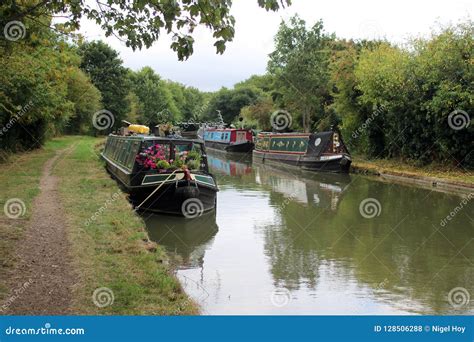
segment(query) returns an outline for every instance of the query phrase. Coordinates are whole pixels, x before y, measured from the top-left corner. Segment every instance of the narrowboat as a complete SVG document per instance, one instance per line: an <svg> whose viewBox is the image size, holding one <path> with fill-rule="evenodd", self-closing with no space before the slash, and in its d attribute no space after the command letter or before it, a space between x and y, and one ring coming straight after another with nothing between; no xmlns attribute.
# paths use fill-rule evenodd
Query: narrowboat
<svg viewBox="0 0 474 342"><path fill-rule="evenodd" d="M200 216L205 212L215 208L217 187L215 177L209 172L206 152L203 142L199 140L170 137L159 137L145 134L121 135L110 134L107 138L104 150L101 154L106 163L106 168L125 188L136 210L143 210L180 215L190 218Z"/></svg>
<svg viewBox="0 0 474 342"><path fill-rule="evenodd" d="M265 132L257 134L256 146L253 152L253 160L261 162L274 162L283 163L301 168L305 170L331 172L345 173L349 172L350 165L352 160L339 132L337 131L325 131L327 132L309 133L269 133Z"/></svg>
<svg viewBox="0 0 474 342"><path fill-rule="evenodd" d="M244 153L252 151L254 147L253 138L251 130L246 129L224 128L205 128L203 135L203 139L205 142L206 147L217 150L228 152Z"/></svg>
<svg viewBox="0 0 474 342"><path fill-rule="evenodd" d="M200 124L199 123L191 122L181 122L176 125L178 126L180 135L185 138L192 139L199 139L198 132L200 128Z"/></svg>

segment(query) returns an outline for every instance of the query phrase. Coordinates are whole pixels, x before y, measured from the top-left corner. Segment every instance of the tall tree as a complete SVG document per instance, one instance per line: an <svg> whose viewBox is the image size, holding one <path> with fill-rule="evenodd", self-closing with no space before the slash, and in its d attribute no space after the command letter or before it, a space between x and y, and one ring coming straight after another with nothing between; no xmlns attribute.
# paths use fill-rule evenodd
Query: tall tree
<svg viewBox="0 0 474 342"><path fill-rule="evenodd" d="M282 21L275 39L275 50L271 53L267 68L270 73L275 77L277 90L281 94L279 103L294 114L299 114L304 130L309 131L311 127L311 120L317 123L324 118L326 107L332 102L328 87L329 79L329 65L331 53L331 49L335 36L325 33L322 21L318 21L309 30L306 26L306 22L297 16L293 16L288 23Z"/></svg>
<svg viewBox="0 0 474 342"><path fill-rule="evenodd" d="M228 124L234 121L240 114L241 109L246 106L253 104L258 99L258 94L253 90L249 88L230 89L224 88L221 89L213 95L209 102L206 113L206 119L213 121L217 121L218 117L218 112L220 112L223 118L224 122Z"/></svg>
<svg viewBox="0 0 474 342"><path fill-rule="evenodd" d="M79 49L82 59L80 67L88 74L92 82L102 95L103 109L111 112L114 117L114 128L119 127L121 119L124 120L129 110L129 104L127 100L127 96L129 92L129 87L126 68L123 67L123 63L117 52L104 42L100 41L95 41L82 44Z"/></svg>
<svg viewBox="0 0 474 342"><path fill-rule="evenodd" d="M176 104L167 82L161 79L159 75L154 72L152 68L148 67L145 67L137 72L131 72L129 75L132 85L132 90L138 98L140 103L140 109L138 117L141 123L153 126L160 123L179 120L181 114Z"/></svg>
<svg viewBox="0 0 474 342"><path fill-rule="evenodd" d="M81 70L81 69L72 67L67 76L67 81L68 89L66 99L74 104L73 114L67 123L64 131L69 134L87 134L91 133L92 121L93 114L101 109L101 93L90 81L87 75Z"/></svg>

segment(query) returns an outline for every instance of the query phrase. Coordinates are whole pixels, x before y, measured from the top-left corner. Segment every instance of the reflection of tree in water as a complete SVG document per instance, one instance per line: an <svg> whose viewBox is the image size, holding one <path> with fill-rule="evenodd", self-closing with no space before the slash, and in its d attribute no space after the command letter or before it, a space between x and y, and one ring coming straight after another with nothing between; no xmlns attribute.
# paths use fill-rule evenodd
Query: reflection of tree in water
<svg viewBox="0 0 474 342"><path fill-rule="evenodd" d="M301 283L310 288L316 288L320 258L314 246L317 242L310 232L306 231L306 222L310 222L315 215L335 215L344 191L350 179L345 175L336 175L331 179L324 175L316 179L299 178L268 167L259 167L256 171L256 181L264 187L271 189L270 196L270 203L280 214L281 223L264 230L266 244L265 249L271 260L271 271L277 285L292 289L298 288Z"/></svg>
<svg viewBox="0 0 474 342"><path fill-rule="evenodd" d="M316 251L310 248L304 248L300 240L302 236L297 236L298 232L284 224L283 225L287 227L283 229L278 226L269 226L264 230L265 248L265 253L270 260L271 270L275 283L278 287L282 286L290 290L299 288L300 284L306 283L308 287L313 288L316 286L318 275L318 269L320 261Z"/></svg>
<svg viewBox="0 0 474 342"><path fill-rule="evenodd" d="M272 274L276 283L292 289L303 283L313 288L317 285L319 266L329 261L338 261L348 266L348 276L355 277L361 286L372 288L375 297L392 305L400 305L405 309L423 313L474 313L471 303L455 311L447 301L448 292L455 287L465 287L474 298L474 251L472 244L474 240L473 224L466 214L472 211L472 203L456 216L447 227L440 227L440 221L461 202L461 197L439 193L430 193L426 190L371 181L361 178L351 184L350 191L345 192L336 212L295 200L288 201L287 197L277 192L270 193L270 201L278 214L273 225L259 227L263 232L265 239L265 250L270 262ZM369 197L375 198L383 205L380 215L372 219L364 219L359 212L359 205L362 200Z"/></svg>

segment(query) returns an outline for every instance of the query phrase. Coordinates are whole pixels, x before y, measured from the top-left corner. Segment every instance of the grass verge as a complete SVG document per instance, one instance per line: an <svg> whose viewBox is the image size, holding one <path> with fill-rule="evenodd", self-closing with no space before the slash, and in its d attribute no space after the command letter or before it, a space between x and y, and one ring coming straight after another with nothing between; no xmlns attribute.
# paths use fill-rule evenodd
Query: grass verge
<svg viewBox="0 0 474 342"><path fill-rule="evenodd" d="M418 167L394 160L389 160L381 159L369 161L357 156L353 158L352 168L355 172L373 174L379 174L383 173L413 178L435 178L449 183L470 186L474 186L474 173L469 171L457 168L450 168L446 166L436 165L429 165L425 167Z"/></svg>
<svg viewBox="0 0 474 342"><path fill-rule="evenodd" d="M75 289L75 312L83 314L169 315L190 314L199 313L196 305L183 291L177 279L170 273L168 268L163 262L167 258L162 248L144 248L149 242L143 221L133 211L124 194L119 189L116 182L105 172L103 163L99 159L97 147L104 139L88 137L76 137L73 149L60 159L55 167L54 174L60 177L59 190L70 226L70 236L73 246L73 256L76 264L75 268L78 275L78 283ZM112 290L114 298L113 304L103 308L96 306L92 299L94 291L100 288L107 288Z"/></svg>

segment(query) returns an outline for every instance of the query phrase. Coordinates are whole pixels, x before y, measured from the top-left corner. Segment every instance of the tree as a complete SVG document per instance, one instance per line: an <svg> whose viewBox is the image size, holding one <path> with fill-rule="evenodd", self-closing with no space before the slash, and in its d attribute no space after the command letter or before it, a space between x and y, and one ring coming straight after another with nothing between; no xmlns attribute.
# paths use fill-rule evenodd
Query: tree
<svg viewBox="0 0 474 342"><path fill-rule="evenodd" d="M378 117L379 135L383 138L378 141L369 141L369 147L376 147L380 152L376 156L403 158L421 164L425 164L435 161L468 167L474 166L472 151L474 147L473 130L469 114L474 106L474 74L472 70L474 38L474 27L472 20L452 27L448 27L435 34L429 39L418 39L410 42L406 48L395 47L387 43L381 44L375 48L362 50L355 71L357 87L362 93L360 100L363 104L381 106L385 109L383 115Z"/></svg>
<svg viewBox="0 0 474 342"><path fill-rule="evenodd" d="M101 26L107 37L114 35L124 40L126 45L134 49L151 46L159 38L163 31L173 36L171 47L177 54L180 60L187 59L193 52L193 31L199 25L210 29L215 39L214 45L218 53L223 53L227 42L232 41L234 34L235 19L230 13L233 0L190 0L168 1L118 1L114 0L92 1L81 0L73 1L43 1L29 3L19 11L15 0L6 0L10 11L6 11L1 27L8 22L14 20L23 20L27 17L37 17L45 13L67 15L67 21L59 26L75 30L79 29L82 17L88 18ZM291 4L290 0L258 0L259 6L269 11L276 11L281 7Z"/></svg>
<svg viewBox="0 0 474 342"><path fill-rule="evenodd" d="M324 32L323 23L319 21L309 29L306 28L306 23L296 15L290 19L289 24L282 22L275 38L275 50L271 53L267 68L270 73L275 77L277 91L280 95L276 102L297 115L301 115L303 130L310 131L312 121L318 122L324 118L326 107L332 102L328 87L329 79L329 66L332 43L335 37Z"/></svg>
<svg viewBox="0 0 474 342"><path fill-rule="evenodd" d="M154 72L150 67L145 67L137 72L130 72L129 76L131 83L133 93L135 93L139 100L140 106L139 114L138 116L140 123L152 126L165 122L180 120L181 114L175 102L167 82L161 79L159 75Z"/></svg>
<svg viewBox="0 0 474 342"><path fill-rule="evenodd" d="M335 43L340 47L334 51L331 58L330 69L330 86L333 103L331 107L342 121L341 131L345 138L345 142L352 151L362 153L369 156L383 155L384 135L380 127L383 127L383 112L382 108L365 103L361 99L362 92L358 87L358 82L355 74L355 70L359 60L361 50L365 49L372 50L383 42L362 41L358 42L352 41L339 40Z"/></svg>
<svg viewBox="0 0 474 342"><path fill-rule="evenodd" d="M271 116L274 111L274 105L272 99L268 96L263 96L254 104L241 108L241 115L244 120L243 121L244 126L249 127L258 128L265 131L272 131L273 129L271 125Z"/></svg>
<svg viewBox="0 0 474 342"><path fill-rule="evenodd" d="M185 100L184 105L182 109L182 116L185 121L189 120L193 120L198 121L203 114L206 106L206 97L199 89L192 87L185 87L184 90L184 96Z"/></svg>
<svg viewBox="0 0 474 342"><path fill-rule="evenodd" d="M25 20L24 25L27 30L13 31L9 32L13 35L17 33L24 37L16 43L1 38L0 51L0 115L0 149L15 151L24 150L40 147L46 139L60 132L74 112L74 103L67 99L68 92L67 75L79 65L80 58L70 44L48 28L51 19L43 16L34 21L29 19ZM3 3L0 7L0 19L12 11ZM5 34L9 30L1 30Z"/></svg>
<svg viewBox="0 0 474 342"><path fill-rule="evenodd" d="M101 92L104 109L111 112L114 117L114 128L119 127L121 120L124 120L129 110L129 104L127 100L127 96L129 92L129 86L127 77L127 70L123 67L123 63L116 51L102 41L94 41L82 44L79 48L79 52L82 58L80 67L90 78L95 87Z"/></svg>
<svg viewBox="0 0 474 342"><path fill-rule="evenodd" d="M73 115L68 120L65 131L70 134L88 134L91 132L92 122L92 117L94 113L100 110L102 106L101 101L101 92L92 84L87 76L83 71L76 67L77 68L71 68L67 76L67 94L66 99L74 104Z"/></svg>
<svg viewBox="0 0 474 342"><path fill-rule="evenodd" d="M222 88L213 95L209 102L206 112L206 119L213 121L217 121L218 117L218 110L221 114L225 123L231 123L238 117L242 108L252 104L257 100L258 94L250 88L244 88L232 89Z"/></svg>

